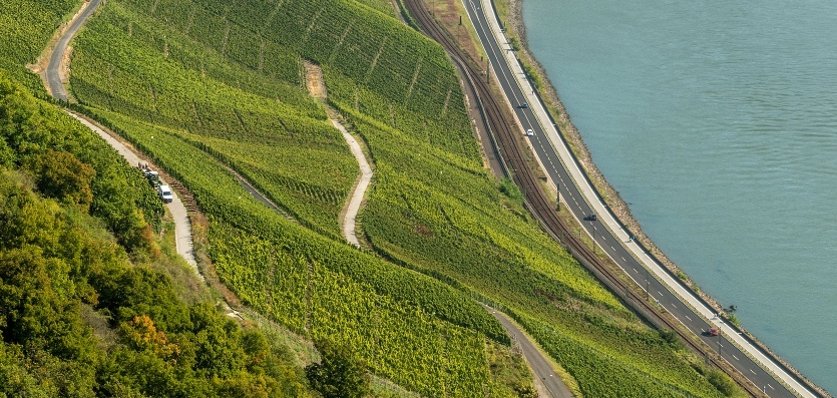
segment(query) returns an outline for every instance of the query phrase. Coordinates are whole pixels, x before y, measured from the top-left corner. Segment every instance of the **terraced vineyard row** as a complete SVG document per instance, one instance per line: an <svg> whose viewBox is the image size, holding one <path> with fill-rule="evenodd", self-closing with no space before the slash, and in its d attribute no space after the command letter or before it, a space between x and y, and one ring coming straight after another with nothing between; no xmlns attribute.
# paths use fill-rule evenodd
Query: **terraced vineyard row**
<svg viewBox="0 0 837 398"><path fill-rule="evenodd" d="M384 18L376 12L358 4L341 0L276 2L267 0L241 0L232 5L218 3L214 0L131 0L127 2L137 14L148 14L170 22L169 31L186 35L221 54L231 61L257 71L273 61L260 50L269 48L306 58L322 65L330 85L337 84L338 74L360 85L351 91L337 89L334 94L366 106L366 111L374 109L376 117L397 117L401 128L417 127L429 134L440 134L450 137L455 146L451 148L467 156L476 157L477 153L472 137L458 81L443 52L421 35L406 29L394 19ZM377 99L363 94L367 89L384 98L386 103L374 103ZM446 145L448 140L436 140L434 145ZM371 25L370 20L380 21ZM184 25L181 21L193 21ZM464 141L469 145L462 149Z"/></svg>
<svg viewBox="0 0 837 398"><path fill-rule="evenodd" d="M344 199L355 178L357 168L338 132L326 122L323 110L295 85L276 80L227 61L187 39L173 43L203 57L205 63L214 66L215 72L205 72L166 56L165 48L175 48L175 44L160 47L157 39L165 35L165 28L148 19L145 25L129 21L145 20L114 1L109 5L108 12L90 22L88 32L80 38L74 61L72 87L74 93L84 104L92 104L175 130L178 135L200 145L250 179L255 185L307 225L320 231L339 237L339 226L337 220ZM251 83L259 85L271 92L247 91ZM141 27L147 33L137 34Z"/></svg>

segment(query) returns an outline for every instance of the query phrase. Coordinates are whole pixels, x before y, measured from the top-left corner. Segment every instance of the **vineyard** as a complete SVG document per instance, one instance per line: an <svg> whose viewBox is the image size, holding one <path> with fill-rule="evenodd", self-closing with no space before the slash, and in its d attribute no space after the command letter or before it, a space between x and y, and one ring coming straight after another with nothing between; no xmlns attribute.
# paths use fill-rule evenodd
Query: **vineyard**
<svg viewBox="0 0 837 398"><path fill-rule="evenodd" d="M314 338L329 339L358 349L357 354L371 365L376 373L389 378L405 387L427 395L468 396L468 389L491 385L483 350L485 335L508 345L508 338L490 315L464 294L423 275L409 271L356 251L347 245L329 240L283 219L250 197L228 172L211 157L171 132L112 113L104 111L96 115L101 120L108 120L138 147L155 156L155 161L192 188L200 207L211 216L210 240L212 257L221 277L248 304L279 321L298 333ZM439 384L437 380L448 380L449 385ZM399 347L411 347L406 352Z"/></svg>
<svg viewBox="0 0 837 398"><path fill-rule="evenodd" d="M112 10L91 22L89 33L82 36L74 58L72 91L84 103L93 104L155 124L175 129L180 137L197 144L223 162L233 167L289 212L309 226L337 237L339 232L338 214L357 173L357 167L339 133L326 122L323 110L300 89L299 83L279 81L213 57L211 51L201 54L199 46L184 38L183 43L171 41L159 44L166 32L158 26L127 22L133 18L140 19L118 4L112 4ZM179 45L202 59L203 65L214 65L215 72L206 72L186 63L192 57L185 57L176 62L172 55ZM250 85L261 87L258 91L247 91ZM299 66L294 62L288 66L295 71ZM100 78L105 70L108 78Z"/></svg>
<svg viewBox="0 0 837 398"><path fill-rule="evenodd" d="M433 396L503 396L511 390L491 380L485 339L507 345L509 341L498 323L472 299L479 296L504 306L576 380L587 396L721 396L703 374L704 366L683 348L672 345L644 324L538 227L516 196L504 192L482 166L456 74L441 48L397 21L353 0L233 0L111 0L77 39L70 89L86 109L148 154L188 187L209 219L210 254L222 280L249 305L308 338L329 340L351 347L378 374L422 395ZM307 97L300 68L304 58L322 66L332 105L348 118L348 126L364 139L376 166L375 180L358 222L376 253L360 252L339 241L337 216L359 171L340 135L327 123L323 106ZM296 219L288 221L252 198L226 167L244 176Z"/></svg>
<svg viewBox="0 0 837 398"><path fill-rule="evenodd" d="M30 89L38 93L46 94L38 77L26 71L26 64L34 63L47 44L57 27L76 9L81 5L75 0L5 0L0 3L0 55L0 69L6 70L14 79L23 83Z"/></svg>

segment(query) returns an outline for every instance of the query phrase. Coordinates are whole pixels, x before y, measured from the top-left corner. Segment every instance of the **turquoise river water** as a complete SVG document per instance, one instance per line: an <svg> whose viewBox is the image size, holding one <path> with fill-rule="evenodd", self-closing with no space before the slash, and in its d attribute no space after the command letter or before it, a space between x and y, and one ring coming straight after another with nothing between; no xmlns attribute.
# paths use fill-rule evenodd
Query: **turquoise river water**
<svg viewBox="0 0 837 398"><path fill-rule="evenodd" d="M742 324L821 386L837 393L837 190L837 4L834 0L758 1L524 0L524 17L530 47L547 72L605 176L624 198L648 235L706 291L725 305L736 304Z"/></svg>

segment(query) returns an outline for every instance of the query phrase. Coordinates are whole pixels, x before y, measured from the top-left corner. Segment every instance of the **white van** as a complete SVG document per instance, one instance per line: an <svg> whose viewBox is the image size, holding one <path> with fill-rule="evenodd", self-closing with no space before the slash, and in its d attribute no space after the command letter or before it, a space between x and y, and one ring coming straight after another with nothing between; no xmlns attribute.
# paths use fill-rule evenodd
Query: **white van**
<svg viewBox="0 0 837 398"><path fill-rule="evenodd" d="M171 189L169 185L165 184L161 184L158 188L158 192L161 199L166 203L171 203L173 200L173 194Z"/></svg>

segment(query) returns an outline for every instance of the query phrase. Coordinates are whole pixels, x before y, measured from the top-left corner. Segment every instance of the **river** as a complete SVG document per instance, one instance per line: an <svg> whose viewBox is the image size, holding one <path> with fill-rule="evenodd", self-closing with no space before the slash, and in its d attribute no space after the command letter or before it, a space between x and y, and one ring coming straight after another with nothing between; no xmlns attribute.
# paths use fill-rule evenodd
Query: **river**
<svg viewBox="0 0 837 398"><path fill-rule="evenodd" d="M741 1L524 0L523 13L530 47L549 75L603 174L620 193L647 234L706 291L725 305L736 304L743 325L818 384L837 392L837 210L837 42L837 1L823 0L745 2Z"/></svg>

